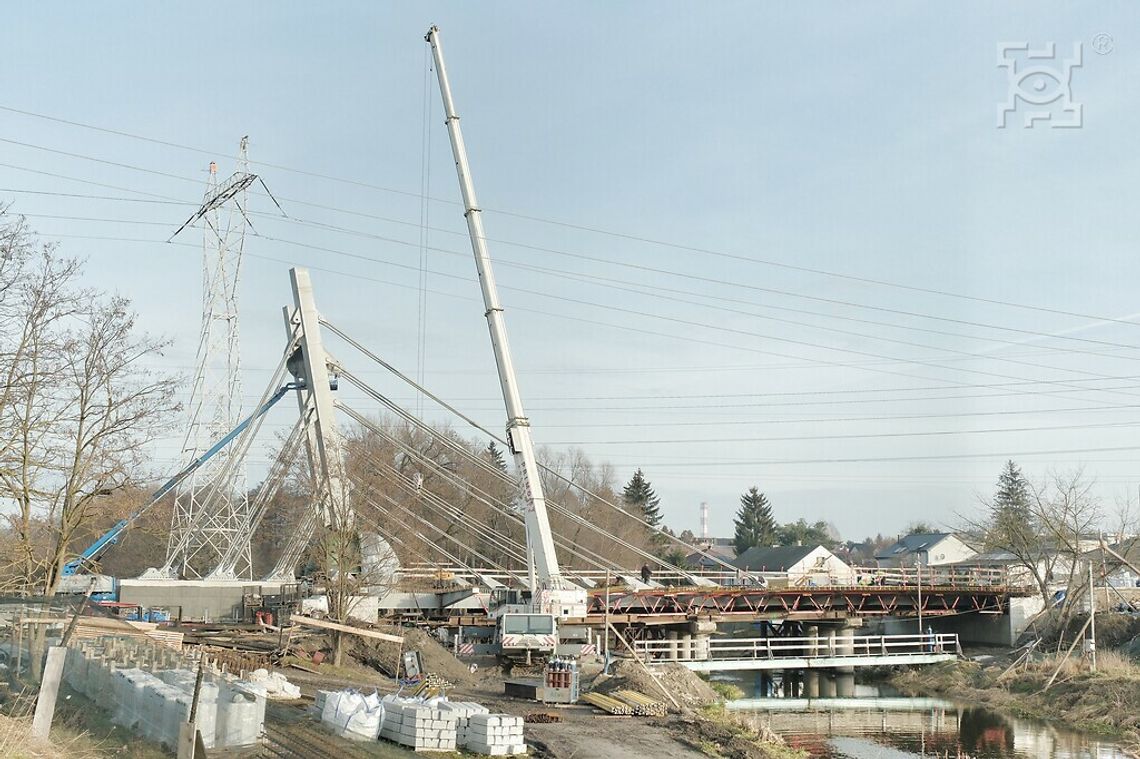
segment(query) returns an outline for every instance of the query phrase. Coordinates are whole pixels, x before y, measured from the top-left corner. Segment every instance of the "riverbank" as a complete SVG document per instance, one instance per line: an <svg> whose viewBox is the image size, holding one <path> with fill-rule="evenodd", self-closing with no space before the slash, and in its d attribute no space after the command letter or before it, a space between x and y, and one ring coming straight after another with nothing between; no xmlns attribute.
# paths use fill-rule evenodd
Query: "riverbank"
<svg viewBox="0 0 1140 759"><path fill-rule="evenodd" d="M758 729L727 709L721 704L706 707L698 712L689 712L674 718L666 725L675 740L698 750L707 756L728 759L806 759L808 755L804 752L787 746L779 736L764 729Z"/></svg>
<svg viewBox="0 0 1140 759"><path fill-rule="evenodd" d="M886 679L892 686L909 695L939 695L958 702L975 703L1007 714L1061 724L1080 731L1118 738L1130 754L1140 757L1140 666L1125 656L1106 651L1099 657L1097 673L1090 673L1083 662L1070 660L1062 665L1055 681L1045 690L1051 677L1058 668L1060 657L1053 655L1041 657L1009 670L1010 661L985 664L969 661L954 662L894 672Z"/></svg>
<svg viewBox="0 0 1140 759"><path fill-rule="evenodd" d="M549 757L597 756L668 757L680 748L687 755L708 757L712 759L806 759L806 754L788 747L778 735L750 724L725 708L726 699L740 698L744 694L735 687L707 681L680 664L662 663L654 665L654 674L632 660L620 660L615 664L612 677L596 673L588 665L583 672L583 689L607 692L628 688L659 698L668 698L674 707L668 716L649 720L613 721L576 709L562 712L567 721L559 725L533 725L532 734L541 740ZM602 740L606 747L604 752L590 752L588 746L579 745L585 736Z"/></svg>

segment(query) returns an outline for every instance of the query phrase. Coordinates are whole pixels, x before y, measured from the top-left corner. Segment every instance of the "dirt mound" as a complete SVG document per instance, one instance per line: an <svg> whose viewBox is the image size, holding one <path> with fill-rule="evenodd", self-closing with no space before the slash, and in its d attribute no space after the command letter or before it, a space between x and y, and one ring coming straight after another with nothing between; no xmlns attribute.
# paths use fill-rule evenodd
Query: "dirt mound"
<svg viewBox="0 0 1140 759"><path fill-rule="evenodd" d="M709 684L681 664L673 663L654 664L650 666L651 674L637 662L630 660L620 660L615 663L612 676L599 675L595 680L593 689L603 693L621 689L631 689L670 703L662 691L662 686L682 707L697 708L719 703L721 699Z"/></svg>
<svg viewBox="0 0 1140 759"><path fill-rule="evenodd" d="M469 670L469 666L459 660L433 636L418 627L377 627L380 632L403 636L403 644L366 638L355 639L349 651L353 658L390 676L394 676L397 661L402 652L419 650L426 672L440 676L456 685L469 685L475 682L475 678Z"/></svg>

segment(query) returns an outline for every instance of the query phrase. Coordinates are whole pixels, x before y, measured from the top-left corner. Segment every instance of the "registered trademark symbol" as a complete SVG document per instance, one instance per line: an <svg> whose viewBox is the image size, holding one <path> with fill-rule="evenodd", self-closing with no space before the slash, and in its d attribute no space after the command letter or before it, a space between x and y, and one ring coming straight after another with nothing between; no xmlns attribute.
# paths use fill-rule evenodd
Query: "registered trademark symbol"
<svg viewBox="0 0 1140 759"><path fill-rule="evenodd" d="M1091 46L1094 51L1101 55L1106 55L1112 52L1114 48L1114 39L1110 34L1104 33L1099 33L1092 38L1091 42Z"/></svg>

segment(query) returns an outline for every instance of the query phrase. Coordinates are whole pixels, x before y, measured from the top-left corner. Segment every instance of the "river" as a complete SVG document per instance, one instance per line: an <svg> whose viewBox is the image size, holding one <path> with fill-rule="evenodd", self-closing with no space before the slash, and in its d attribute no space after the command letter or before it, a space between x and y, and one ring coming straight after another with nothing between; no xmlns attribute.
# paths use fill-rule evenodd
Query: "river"
<svg viewBox="0 0 1140 759"><path fill-rule="evenodd" d="M910 757L945 757L955 759L1123 759L1129 755L1111 741L1037 721L1021 719L943 699L900 696L884 686L856 684L853 698L808 699L776 697L745 699L728 703L729 708L759 725L765 725L785 738L789 745L806 751L810 756L831 759L906 759ZM714 679L731 682L754 694L758 681L747 675L740 677L718 674Z"/></svg>

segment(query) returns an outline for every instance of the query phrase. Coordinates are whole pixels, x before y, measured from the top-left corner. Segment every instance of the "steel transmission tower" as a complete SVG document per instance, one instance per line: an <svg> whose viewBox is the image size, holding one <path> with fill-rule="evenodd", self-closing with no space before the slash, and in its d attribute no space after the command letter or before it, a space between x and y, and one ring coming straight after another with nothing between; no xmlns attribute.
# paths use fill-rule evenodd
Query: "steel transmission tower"
<svg viewBox="0 0 1140 759"><path fill-rule="evenodd" d="M195 375L189 403L189 425L182 452L183 461L192 461L240 422L242 407L242 387L240 373L238 290L245 233L247 188L259 178L248 171L247 137L241 140L237 169L230 178L219 184L216 163L211 162L208 184L200 209L178 230L200 221L203 232L202 316ZM241 526L250 519L244 462L231 462L228 449L215 456L177 489L168 546L167 564L188 579L205 576L236 539L245 543L237 548L238 559L233 569L234 578L247 579L252 577L249 537L240 538Z"/></svg>

